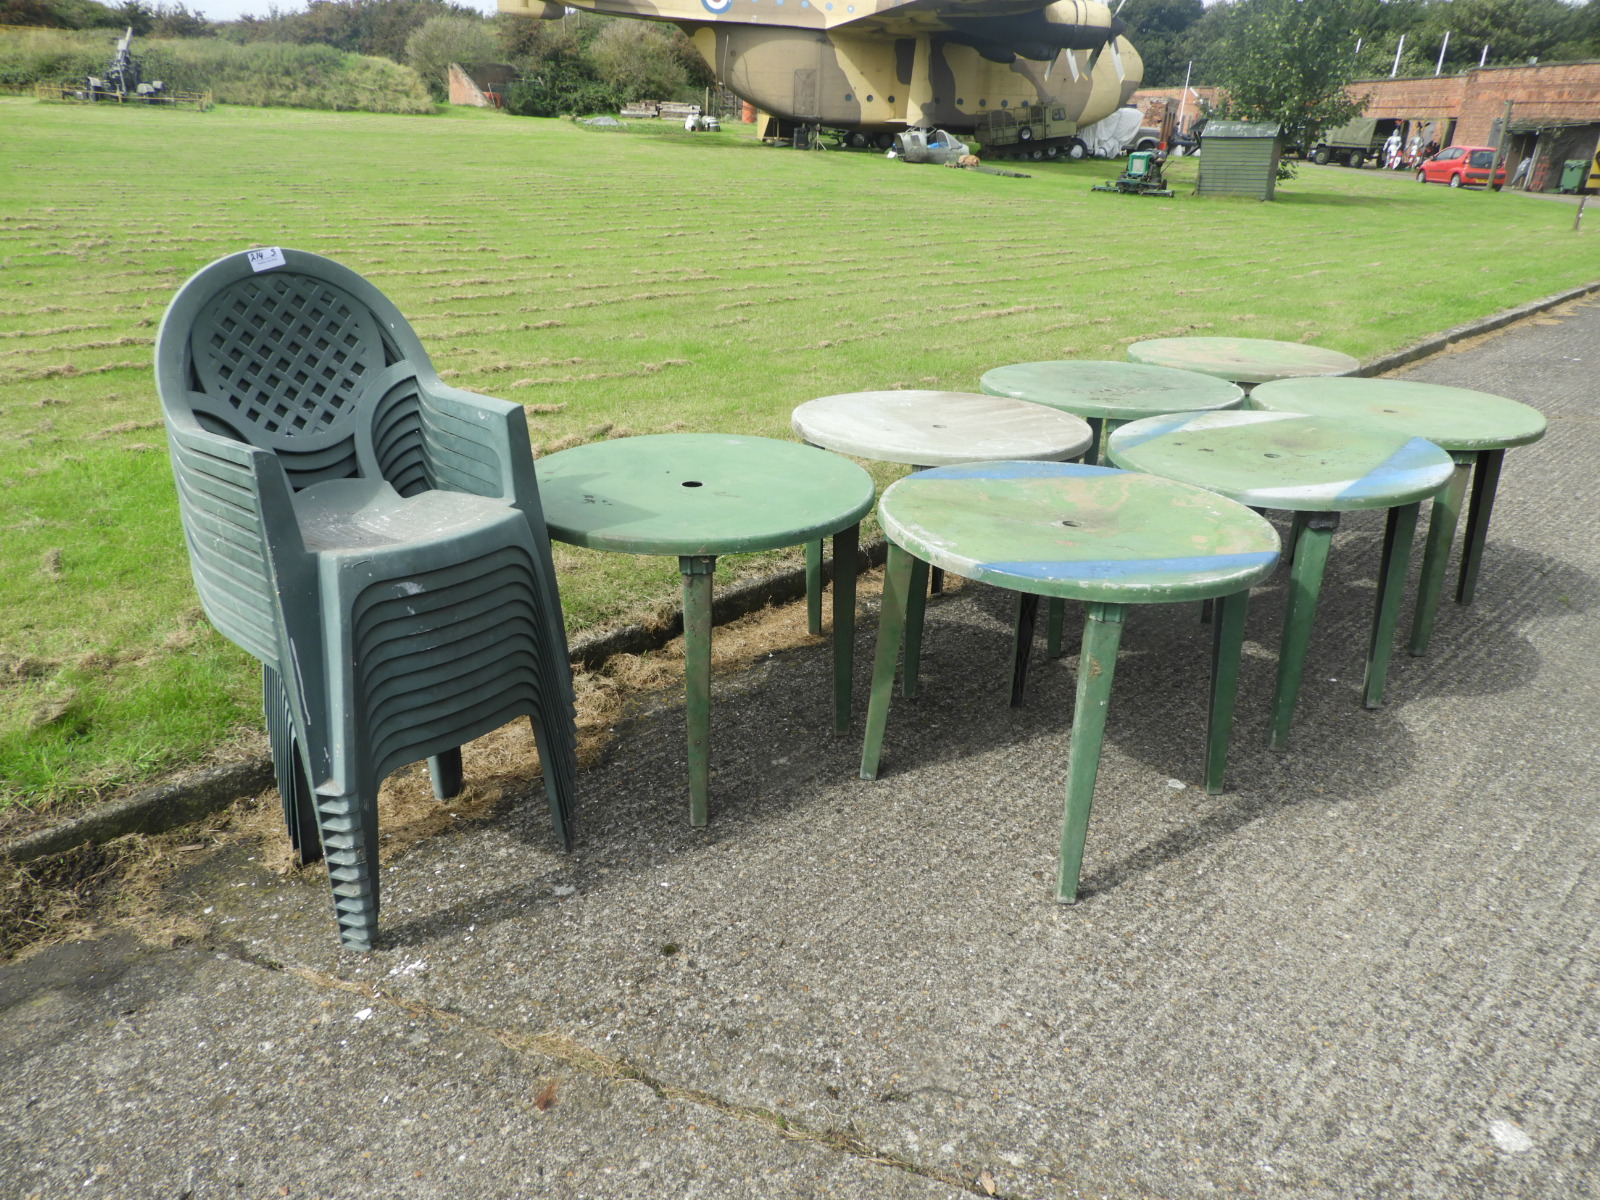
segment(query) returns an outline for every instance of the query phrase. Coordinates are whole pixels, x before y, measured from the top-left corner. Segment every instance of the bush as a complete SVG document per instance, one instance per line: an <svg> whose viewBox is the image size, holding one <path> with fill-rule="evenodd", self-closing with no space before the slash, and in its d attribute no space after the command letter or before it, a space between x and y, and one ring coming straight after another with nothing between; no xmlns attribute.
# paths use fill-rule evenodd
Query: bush
<svg viewBox="0 0 1600 1200"><path fill-rule="evenodd" d="M497 56L497 43L490 22L481 19L449 16L435 16L427 19L406 41L406 61L439 97L447 94L449 65L454 62L470 73L476 68L494 62Z"/></svg>

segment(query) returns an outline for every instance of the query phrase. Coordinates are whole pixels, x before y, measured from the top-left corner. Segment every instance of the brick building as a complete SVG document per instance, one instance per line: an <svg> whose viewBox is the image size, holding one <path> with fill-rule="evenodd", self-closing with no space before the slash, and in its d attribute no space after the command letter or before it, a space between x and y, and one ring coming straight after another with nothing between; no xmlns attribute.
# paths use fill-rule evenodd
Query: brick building
<svg viewBox="0 0 1600 1200"><path fill-rule="evenodd" d="M1414 133L1440 144L1497 145L1508 110L1510 119L1506 144L1508 170L1514 172L1523 159L1532 158L1526 186L1533 190L1554 190L1560 185L1563 162L1586 158L1600 171L1596 157L1600 134L1600 61L1477 68L1458 75L1410 78L1381 78L1358 81L1350 86L1352 96L1369 98L1364 116L1398 123L1408 144ZM1217 88L1194 88L1162 88L1136 91L1132 101L1148 112L1169 99L1175 113L1181 100L1185 104L1185 125L1192 124L1202 104L1215 101Z"/></svg>

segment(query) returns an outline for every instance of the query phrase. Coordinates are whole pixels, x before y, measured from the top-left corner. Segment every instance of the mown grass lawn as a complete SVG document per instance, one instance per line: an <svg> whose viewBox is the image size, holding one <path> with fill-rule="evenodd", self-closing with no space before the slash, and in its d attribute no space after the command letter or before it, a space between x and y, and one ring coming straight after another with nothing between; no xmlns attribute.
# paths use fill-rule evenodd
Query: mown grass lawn
<svg viewBox="0 0 1600 1200"><path fill-rule="evenodd" d="M794 405L827 393L906 386L972 389L989 366L1044 357L1120 358L1134 338L1205 331L1308 341L1369 358L1441 328L1600 276L1600 241L1571 233L1571 208L1523 196L1424 188L1399 175L1308 168L1270 204L1189 196L1196 163L1174 161L1175 201L1089 193L1115 164L1027 164L1028 180L901 164L867 153L803 153L760 146L743 130L691 136L672 126L617 131L474 112L408 117L222 107L204 115L0 98L0 752L0 805L106 787L194 760L259 720L255 666L206 627L191 590L149 364L154 329L174 288L210 259L252 244L293 246L333 256L369 276L409 315L447 378L527 405L539 449L631 433L712 429L785 437ZM563 552L560 561L569 628L590 629L674 602L678 581L675 562Z"/></svg>

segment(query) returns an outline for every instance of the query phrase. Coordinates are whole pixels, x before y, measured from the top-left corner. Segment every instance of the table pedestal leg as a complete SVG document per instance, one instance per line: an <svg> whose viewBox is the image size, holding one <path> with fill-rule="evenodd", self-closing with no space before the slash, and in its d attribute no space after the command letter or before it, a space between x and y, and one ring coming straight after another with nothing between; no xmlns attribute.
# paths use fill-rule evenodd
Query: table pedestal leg
<svg viewBox="0 0 1600 1200"><path fill-rule="evenodd" d="M1224 789L1224 773L1233 724L1249 595L1246 591L1215 599L1211 667L1211 689L1204 774L1208 794L1221 794Z"/></svg>
<svg viewBox="0 0 1600 1200"><path fill-rule="evenodd" d="M1065 601L1061 598L1052 598L1048 601L1047 616L1047 655L1053 659L1060 658L1062 654Z"/></svg>
<svg viewBox="0 0 1600 1200"><path fill-rule="evenodd" d="M806 577L807 615L808 632L814 636L822 633L822 617L823 561L824 545L822 541L807 542L805 547L806 559L805 565Z"/></svg>
<svg viewBox="0 0 1600 1200"><path fill-rule="evenodd" d="M913 558L905 630L906 639L902 685L902 695L908 699L915 698L919 682L920 652L928 586L929 564L920 559Z"/></svg>
<svg viewBox="0 0 1600 1200"><path fill-rule="evenodd" d="M1092 433L1091 442L1080 460L1087 465L1100 465L1102 461L1103 449L1103 419L1091 417L1086 419Z"/></svg>
<svg viewBox="0 0 1600 1200"><path fill-rule="evenodd" d="M1413 656L1421 656L1427 651L1442 594L1444 579L1466 489L1477 455L1473 451L1453 454L1456 466L1451 478L1432 501L1408 651Z"/></svg>
<svg viewBox="0 0 1600 1200"><path fill-rule="evenodd" d="M1127 606L1118 604L1090 603L1087 608L1069 749L1068 772L1055 899L1064 904L1076 901L1087 829L1090 816L1117 653Z"/></svg>
<svg viewBox="0 0 1600 1200"><path fill-rule="evenodd" d="M1308 513L1291 547L1293 562L1289 582L1289 594L1280 646L1274 705L1269 740L1270 748L1284 750L1301 684L1314 616L1332 536L1339 523L1338 512Z"/></svg>
<svg viewBox="0 0 1600 1200"><path fill-rule="evenodd" d="M888 553L860 771L861 779L876 779L892 694L895 670L907 621L908 598L912 591L914 556L890 542Z"/></svg>
<svg viewBox="0 0 1600 1200"><path fill-rule="evenodd" d="M1039 597L1035 594L1019 592L1015 594L1015 611L1012 684L1009 703L1011 707L1019 707L1022 702L1035 631Z"/></svg>
<svg viewBox="0 0 1600 1200"><path fill-rule="evenodd" d="M844 732L850 725L853 682L853 663L855 635L856 586L859 525L854 525L833 535L834 572L833 585L834 715L836 732Z"/></svg>
<svg viewBox="0 0 1600 1200"><path fill-rule="evenodd" d="M1420 501L1388 510L1385 538L1380 570L1378 592L1363 686L1363 704L1370 709L1381 707L1386 679L1420 505Z"/></svg>
<svg viewBox="0 0 1600 1200"><path fill-rule="evenodd" d="M686 712L691 825L697 828L706 826L709 773L709 703L712 617L712 578L716 561L715 556L680 556L680 569L683 577L685 658Z"/></svg>
<svg viewBox="0 0 1600 1200"><path fill-rule="evenodd" d="M1463 546L1456 598L1458 604L1466 605L1472 602L1504 455L1504 449L1480 451L1475 468Z"/></svg>

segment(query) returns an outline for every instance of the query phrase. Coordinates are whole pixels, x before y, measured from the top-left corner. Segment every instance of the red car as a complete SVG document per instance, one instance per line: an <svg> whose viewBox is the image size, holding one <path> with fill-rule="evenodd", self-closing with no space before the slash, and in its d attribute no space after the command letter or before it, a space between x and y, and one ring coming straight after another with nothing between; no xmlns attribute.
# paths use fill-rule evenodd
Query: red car
<svg viewBox="0 0 1600 1200"><path fill-rule="evenodd" d="M1457 145L1446 148L1421 164L1416 173L1417 182L1443 182L1454 188L1471 185L1488 185L1494 190L1499 190L1507 180L1504 167L1494 168L1496 152L1493 148ZM1489 182L1492 171L1493 183Z"/></svg>

